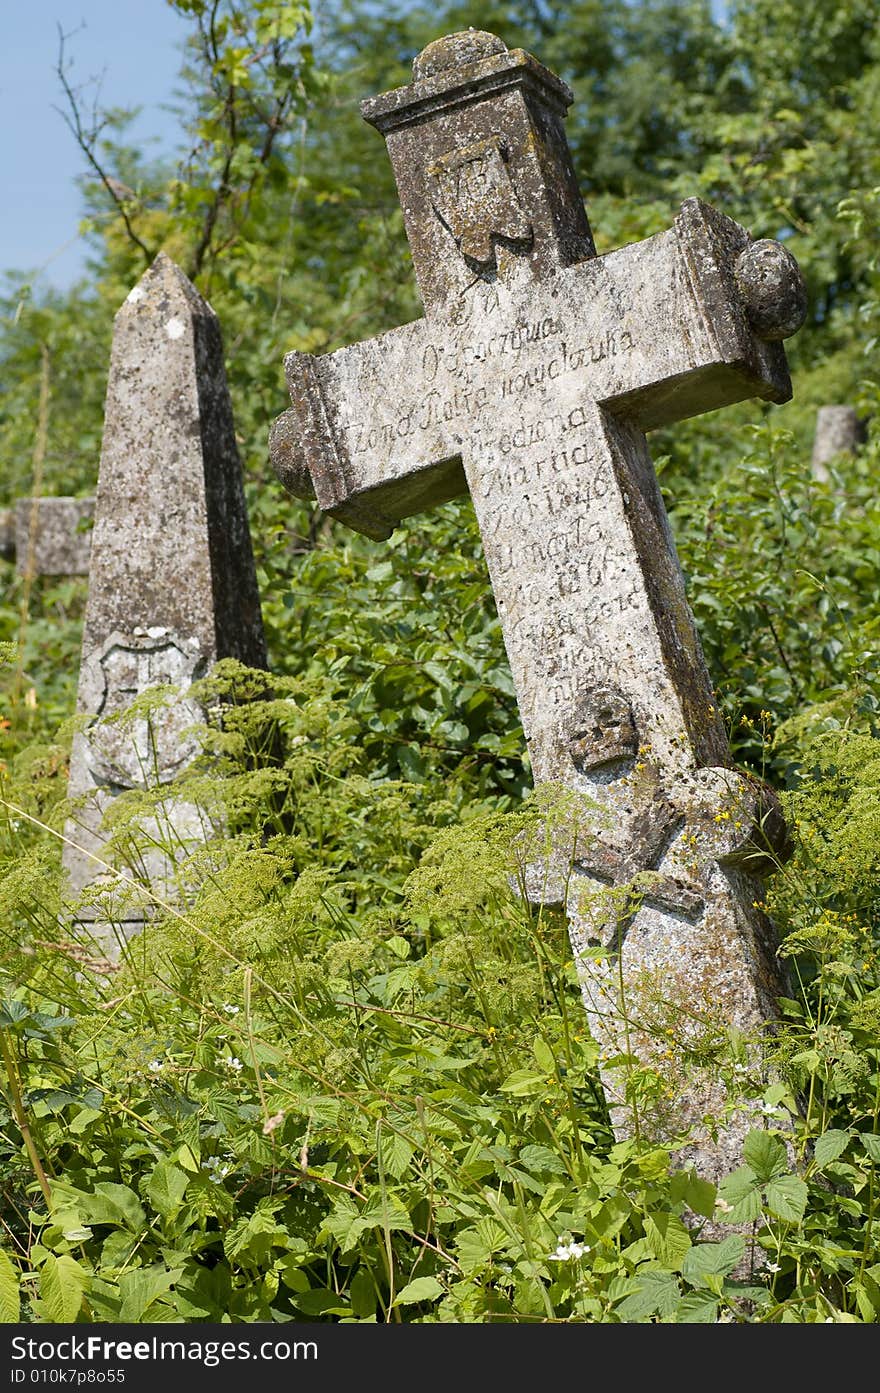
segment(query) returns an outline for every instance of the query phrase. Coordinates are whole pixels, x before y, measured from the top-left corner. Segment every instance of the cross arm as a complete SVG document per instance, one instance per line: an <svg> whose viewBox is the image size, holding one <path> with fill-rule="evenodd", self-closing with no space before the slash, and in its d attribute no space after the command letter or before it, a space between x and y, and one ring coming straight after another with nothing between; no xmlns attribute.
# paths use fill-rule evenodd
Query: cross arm
<svg viewBox="0 0 880 1393"><path fill-rule="evenodd" d="M531 321L551 328L529 351L501 371L501 396L509 414L526 394L551 387L568 400L590 398L645 432L755 395L781 404L791 397L791 384L781 340L800 328L806 309L805 291L797 263L779 242L753 241L745 228L696 198L684 202L671 230L560 271L553 279L529 291Z"/></svg>
<svg viewBox="0 0 880 1393"><path fill-rule="evenodd" d="M486 387L469 388L465 383L451 393L435 381L444 350L436 330L422 319L322 357L299 353L288 354L284 364L293 407L275 422L270 439L270 456L281 481L295 497L314 498L323 510L374 539L385 539L401 519L467 492L457 428L463 418L476 417L486 401Z"/></svg>

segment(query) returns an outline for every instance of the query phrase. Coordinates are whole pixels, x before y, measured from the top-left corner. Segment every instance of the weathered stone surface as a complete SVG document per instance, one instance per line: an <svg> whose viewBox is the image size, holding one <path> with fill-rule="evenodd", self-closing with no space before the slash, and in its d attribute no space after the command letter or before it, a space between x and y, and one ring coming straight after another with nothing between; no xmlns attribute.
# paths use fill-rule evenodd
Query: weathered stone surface
<svg viewBox="0 0 880 1393"><path fill-rule="evenodd" d="M830 405L818 408L811 463L812 477L821 482L827 482L831 479L827 465L838 455L854 453L866 438L865 427L854 408L846 405Z"/></svg>
<svg viewBox="0 0 880 1393"><path fill-rule="evenodd" d="M27 498L18 500L15 507L14 549L18 573L25 575L88 575L94 499L51 496L34 499Z"/></svg>
<svg viewBox="0 0 880 1393"><path fill-rule="evenodd" d="M322 358L292 353L285 361L293 408L276 425L270 449L282 482L356 529L381 540L403 518L469 489L475 507L537 785L560 786L580 805L555 836L553 854L527 867L531 895L566 907L590 1024L607 1064L621 1053L656 1067L666 1087L641 1106L641 1134L691 1138L683 1154L711 1176L735 1164L750 1117L741 1111L716 1143L702 1121L727 1103L717 1052L733 1031L758 1036L773 1017L781 982L758 880L787 849L784 823L773 791L732 768L644 431L755 395L783 403L791 390L781 338L794 330L804 307L802 279L791 256L777 244L754 243L745 229L697 199L687 200L669 231L597 258L561 126L571 93L527 53L506 50L494 36L471 33L440 39L414 61L415 83L362 104L365 117L385 134L395 173L426 317ZM603 1066L615 1122L623 1133L637 1125L617 1071Z"/></svg>
<svg viewBox="0 0 880 1393"><path fill-rule="evenodd" d="M96 720L74 741L69 793L80 805L68 832L81 849L64 853L71 895L107 878L86 853L102 854L101 818L119 790L166 784L193 757L197 747L188 730L201 714L184 692L220 658L230 656L254 666L265 666L265 650L255 574L219 328L214 312L171 260L162 253L120 308L115 321L92 544L90 587L84 626L78 709ZM196 809L168 798L159 818L182 851L205 835ZM151 717L123 724L109 722L146 689L169 682L183 694ZM143 858L142 877L160 894L170 869L167 859L159 849ZM77 911L113 952L113 932L99 906ZM125 937L143 924L143 914L132 910L120 929Z"/></svg>

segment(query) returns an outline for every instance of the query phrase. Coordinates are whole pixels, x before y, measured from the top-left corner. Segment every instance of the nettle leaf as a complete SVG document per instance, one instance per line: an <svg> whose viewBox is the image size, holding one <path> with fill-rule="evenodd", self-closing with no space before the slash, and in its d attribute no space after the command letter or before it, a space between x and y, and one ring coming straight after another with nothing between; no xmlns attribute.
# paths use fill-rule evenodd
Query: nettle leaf
<svg viewBox="0 0 880 1393"><path fill-rule="evenodd" d="M224 1251L230 1260L248 1265L265 1266L273 1247L287 1248L289 1241L287 1231L277 1221L271 1211L265 1208L259 1208L249 1215L242 1216L232 1224L224 1239Z"/></svg>
<svg viewBox="0 0 880 1393"><path fill-rule="evenodd" d="M335 1239L340 1251L343 1255L355 1247L359 1238L369 1226L364 1220L357 1205L347 1197L341 1197L334 1205L330 1213L324 1220L321 1230L322 1235L326 1234Z"/></svg>
<svg viewBox="0 0 880 1393"><path fill-rule="evenodd" d="M428 1276L415 1279L405 1286L395 1298L394 1306L417 1303L427 1301L433 1301L443 1294L444 1289L441 1283L433 1276Z"/></svg>
<svg viewBox="0 0 880 1393"><path fill-rule="evenodd" d="M817 1139L814 1149L814 1162L820 1170L835 1160L845 1151L850 1139L850 1134L841 1130L833 1129L825 1132Z"/></svg>
<svg viewBox="0 0 880 1393"><path fill-rule="evenodd" d="M392 1134L383 1139L382 1148L382 1155L384 1167L392 1177L399 1180L407 1170L414 1154L414 1148L404 1137L398 1134Z"/></svg>
<svg viewBox="0 0 880 1393"><path fill-rule="evenodd" d="M39 1292L48 1320L54 1323L71 1323L75 1321L81 1308L83 1293L89 1280L89 1274L69 1255L55 1256L50 1254L44 1261L39 1271Z"/></svg>
<svg viewBox="0 0 880 1393"><path fill-rule="evenodd" d="M181 1274L182 1268L170 1271L162 1267L157 1266L149 1268L136 1268L122 1275L119 1279L119 1289L122 1300L118 1319L123 1322L138 1322L142 1320L146 1312L158 1298L169 1291Z"/></svg>
<svg viewBox="0 0 880 1393"><path fill-rule="evenodd" d="M753 1171L747 1165L723 1178L719 1186L719 1197L731 1208L724 1212L724 1221L733 1224L753 1222L761 1215L761 1187Z"/></svg>
<svg viewBox="0 0 880 1393"><path fill-rule="evenodd" d="M745 1162L754 1172L757 1179L763 1184L775 1176L785 1173L789 1167L785 1147L780 1138L766 1131L753 1129L748 1135L744 1144L743 1153Z"/></svg>
<svg viewBox="0 0 880 1393"><path fill-rule="evenodd" d="M718 1313L718 1300L709 1294L695 1293L683 1297L676 1314L677 1323L715 1323Z"/></svg>
<svg viewBox="0 0 880 1393"><path fill-rule="evenodd" d="M531 1144L522 1148L519 1155L520 1164L531 1172L540 1174L547 1173L554 1175L564 1175L568 1173L564 1163L558 1153L543 1145L537 1144Z"/></svg>
<svg viewBox="0 0 880 1393"><path fill-rule="evenodd" d="M20 1283L19 1270L6 1252L0 1249L0 1324L13 1324L18 1322L20 1318Z"/></svg>
<svg viewBox="0 0 880 1393"><path fill-rule="evenodd" d="M154 1209L165 1218L173 1217L179 1210L190 1179L185 1172L176 1166L169 1159L163 1159L156 1165L146 1187L146 1193Z"/></svg>
<svg viewBox="0 0 880 1393"><path fill-rule="evenodd" d="M858 1134L866 1152L870 1159L876 1162L880 1162L880 1136L872 1133L863 1133Z"/></svg>
<svg viewBox="0 0 880 1393"><path fill-rule="evenodd" d="M804 1181L793 1175L783 1175L770 1181L766 1188L766 1201L768 1210L777 1218L797 1222L803 1218L808 1200L808 1188Z"/></svg>
<svg viewBox="0 0 880 1393"><path fill-rule="evenodd" d="M412 1223L409 1213L399 1197L392 1193L382 1194L381 1190L374 1190L370 1196L361 1216L364 1228L400 1229L411 1229Z"/></svg>
<svg viewBox="0 0 880 1393"><path fill-rule="evenodd" d="M745 1254L746 1244L745 1238L738 1234L732 1234L720 1242L695 1245L687 1254L682 1265L682 1275L692 1286L705 1287L707 1278L728 1276L736 1267Z"/></svg>
<svg viewBox="0 0 880 1393"><path fill-rule="evenodd" d="M671 1271L676 1271L680 1269L682 1262L692 1245L690 1236L683 1222L676 1216L663 1212L652 1215L646 1215L644 1223L646 1240L654 1256L663 1266Z"/></svg>
<svg viewBox="0 0 880 1393"><path fill-rule="evenodd" d="M625 1322L646 1320L654 1313L667 1318L676 1313L680 1299L680 1291L676 1278L669 1273L647 1272L638 1275L630 1280L631 1291L616 1309L618 1314Z"/></svg>

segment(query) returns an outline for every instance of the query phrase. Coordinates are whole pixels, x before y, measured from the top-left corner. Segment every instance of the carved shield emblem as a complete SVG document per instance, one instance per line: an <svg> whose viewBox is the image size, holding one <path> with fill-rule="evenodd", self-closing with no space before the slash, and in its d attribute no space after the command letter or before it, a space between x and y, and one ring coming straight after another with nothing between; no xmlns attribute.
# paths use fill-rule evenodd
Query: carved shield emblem
<svg viewBox="0 0 880 1393"><path fill-rule="evenodd" d="M94 685L104 688L98 705L98 717L86 734L88 764L96 783L121 787L146 787L168 782L198 753L198 741L187 731L203 716L198 705L179 694L188 689L200 666L200 652L161 628L134 635L115 634L92 659ZM124 714L135 698L150 688L172 684L180 693L171 700L129 719Z"/></svg>
<svg viewBox="0 0 880 1393"><path fill-rule="evenodd" d="M522 251L531 246L533 238L532 226L522 208L508 168L505 146L497 135L442 156L428 170L433 205L442 222L447 226L465 259L479 269L484 270L496 266L496 243L500 241Z"/></svg>

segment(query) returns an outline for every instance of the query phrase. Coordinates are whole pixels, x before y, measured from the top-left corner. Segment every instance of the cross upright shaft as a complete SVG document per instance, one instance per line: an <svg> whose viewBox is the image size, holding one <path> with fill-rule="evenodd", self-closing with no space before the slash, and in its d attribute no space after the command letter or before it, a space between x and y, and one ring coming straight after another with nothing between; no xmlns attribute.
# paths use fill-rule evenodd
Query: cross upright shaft
<svg viewBox="0 0 880 1393"><path fill-rule="evenodd" d="M650 1126L658 1136L678 1134L724 1103L715 1066L696 1081L692 1057L718 1024L754 1032L772 1015L780 983L754 880L784 846L784 825L771 793L732 770L644 431L755 395L782 402L791 390L781 339L799 327L805 307L798 267L779 243L753 242L744 228L696 199L685 202L671 230L597 258L561 124L572 95L560 80L522 51L509 51L496 36L470 31L436 41L414 61L414 84L363 103L364 116L385 135L397 180L425 318L321 358L290 354L285 363L293 406L272 428L271 458L285 486L371 537L386 538L400 519L468 490L473 498L537 784L556 782L590 799L589 826L558 837L554 857L530 872L534 897L566 904L590 1023L607 1060L625 1049L651 1063L657 1031L676 1021L680 1077L671 1097L654 1104ZM748 1118L742 1117L719 1147L695 1136L690 1155L712 1174L734 1160ZM605 1071L615 1117L622 1131L632 1125L620 1084ZM593 941L606 947L603 962L586 952Z"/></svg>

